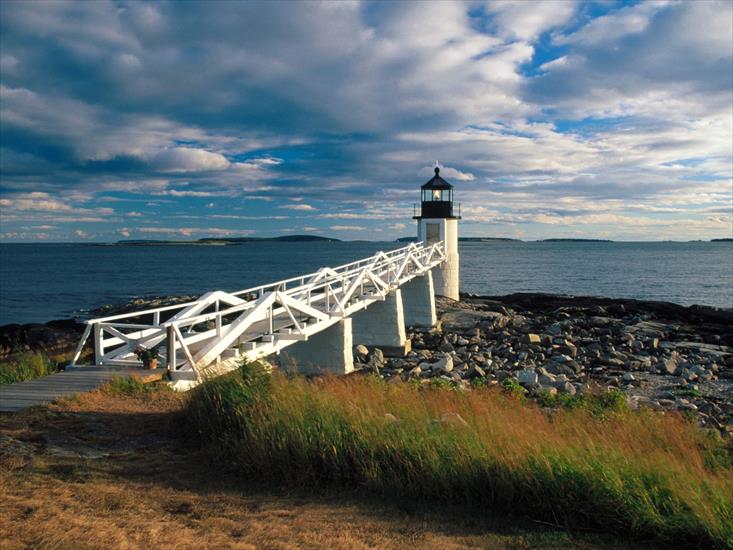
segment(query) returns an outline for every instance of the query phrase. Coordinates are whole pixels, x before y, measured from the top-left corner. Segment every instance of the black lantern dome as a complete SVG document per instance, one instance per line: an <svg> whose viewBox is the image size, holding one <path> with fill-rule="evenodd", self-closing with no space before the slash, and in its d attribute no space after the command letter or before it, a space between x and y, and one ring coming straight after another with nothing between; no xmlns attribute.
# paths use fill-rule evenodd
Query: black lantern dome
<svg viewBox="0 0 733 550"><path fill-rule="evenodd" d="M434 170L435 174L433 178L421 186L421 215L413 217L416 219L425 218L445 218L460 219L460 216L453 216L453 186L445 180L439 175L440 168L436 166Z"/></svg>

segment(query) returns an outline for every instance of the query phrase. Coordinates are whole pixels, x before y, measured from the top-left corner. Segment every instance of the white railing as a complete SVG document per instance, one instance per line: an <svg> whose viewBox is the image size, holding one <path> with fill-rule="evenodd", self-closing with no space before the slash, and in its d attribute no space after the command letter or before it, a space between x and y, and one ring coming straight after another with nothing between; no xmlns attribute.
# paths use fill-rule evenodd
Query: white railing
<svg viewBox="0 0 733 550"><path fill-rule="evenodd" d="M243 353L251 359L268 355L296 342L303 340L376 301L383 300L389 292L438 265L445 259L444 244L440 242L430 245L418 243L333 268L325 267L316 272L231 293L211 291L195 301L88 320L87 325L71 364L76 364L89 337L93 335L95 365L139 365L135 351L162 348L161 354L171 372L189 371L198 378L201 370L221 359Z"/></svg>

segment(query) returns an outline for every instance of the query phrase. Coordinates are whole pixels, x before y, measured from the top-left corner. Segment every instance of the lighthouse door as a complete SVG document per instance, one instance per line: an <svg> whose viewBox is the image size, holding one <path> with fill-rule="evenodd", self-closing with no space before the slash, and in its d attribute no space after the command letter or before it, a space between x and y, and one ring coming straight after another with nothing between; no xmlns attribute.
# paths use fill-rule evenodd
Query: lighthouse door
<svg viewBox="0 0 733 550"><path fill-rule="evenodd" d="M440 224L436 223L426 223L426 244L432 244L436 243L440 241Z"/></svg>

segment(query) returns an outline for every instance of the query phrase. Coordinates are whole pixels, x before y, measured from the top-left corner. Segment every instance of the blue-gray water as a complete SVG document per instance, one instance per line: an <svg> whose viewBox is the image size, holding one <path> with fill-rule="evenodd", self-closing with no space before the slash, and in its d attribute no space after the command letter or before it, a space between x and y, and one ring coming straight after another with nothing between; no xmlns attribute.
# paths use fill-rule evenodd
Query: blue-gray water
<svg viewBox="0 0 733 550"><path fill-rule="evenodd" d="M106 304L125 302L135 296L198 294L214 289L233 291L312 271L324 265L339 265L384 250L403 246L395 242L375 243L266 243L231 246L159 246L133 247L66 244L0 244L0 324L39 322L68 317L82 309L90 309ZM519 292L544 292L671 301L686 305L701 304L733 308L733 242L658 243L542 242L494 242L490 243L461 243L461 289L468 292L497 295Z"/></svg>

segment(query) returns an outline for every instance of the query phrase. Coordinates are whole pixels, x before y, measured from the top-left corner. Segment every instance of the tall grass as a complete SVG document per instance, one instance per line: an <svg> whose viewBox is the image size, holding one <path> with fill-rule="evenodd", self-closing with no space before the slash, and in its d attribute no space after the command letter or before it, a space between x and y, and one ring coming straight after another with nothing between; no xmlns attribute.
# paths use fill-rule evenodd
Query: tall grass
<svg viewBox="0 0 733 550"><path fill-rule="evenodd" d="M45 353L26 351L18 354L12 359L0 363L0 385L30 380L36 378L52 374L59 371L59 366L57 362L51 360Z"/></svg>
<svg viewBox="0 0 733 550"><path fill-rule="evenodd" d="M676 545L733 547L733 480L729 449L679 417L615 409L604 416L580 407L549 414L506 393L485 389L463 392L446 389L387 384L375 378L328 378L311 381L266 374L248 365L231 375L206 382L191 396L187 417L203 442L237 465L244 475L283 484L356 486L382 494L421 499L433 499L494 511L525 515L567 527L592 528L667 541Z"/></svg>

